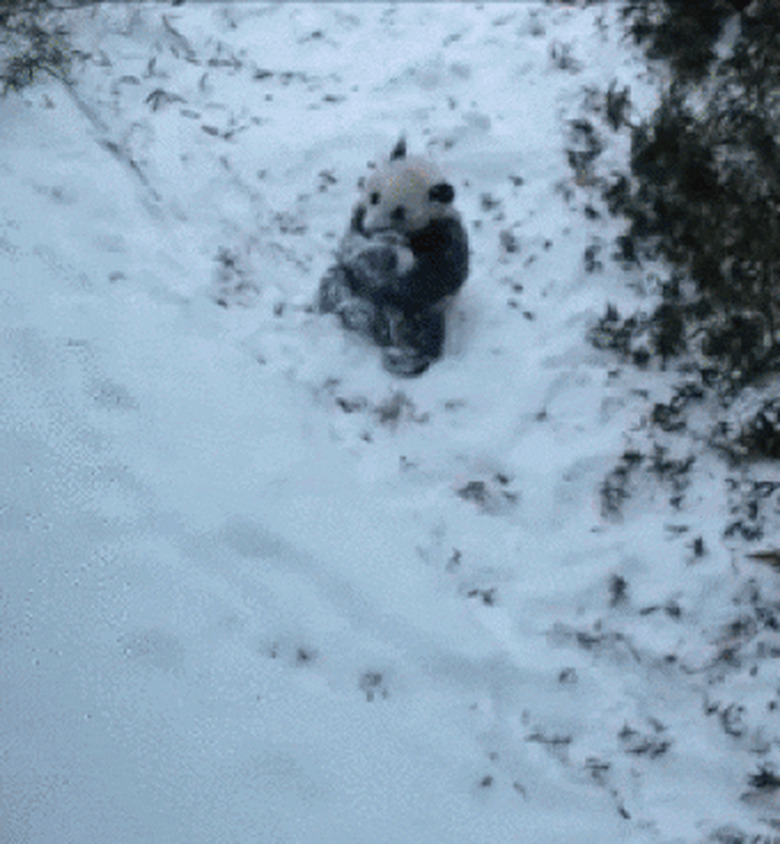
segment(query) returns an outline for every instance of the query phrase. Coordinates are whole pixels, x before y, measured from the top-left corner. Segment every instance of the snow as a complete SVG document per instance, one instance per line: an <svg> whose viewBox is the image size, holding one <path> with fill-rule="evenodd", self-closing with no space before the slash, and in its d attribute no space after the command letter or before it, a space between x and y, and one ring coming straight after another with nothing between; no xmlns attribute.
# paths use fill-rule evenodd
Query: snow
<svg viewBox="0 0 780 844"><path fill-rule="evenodd" d="M675 373L633 369L587 344L586 331L609 302L648 306L638 283L607 258L620 223L582 215L593 195L575 185L566 161L566 121L578 115L586 87L630 83L636 108L652 106L654 83L620 36L613 7L531 3L471 5L437 4L110 4L69 12L72 39L82 52L71 86L50 78L0 102L0 357L1 701L0 839L10 842L511 842L698 841L729 827L769 839L778 802L747 794L747 776L779 753L772 659L755 660L755 673L729 671L714 659L751 589L773 590L771 574L744 560L722 532L729 515L727 468L700 442L682 444L698 458L681 509L669 506L669 486L636 469L619 519L604 513L599 488L626 450L653 441L646 420L654 402L669 401ZM381 370L377 351L308 308L343 227L365 162L387 151L403 129L413 151L430 150L453 177L473 248L472 273L451 317L446 357L419 379L401 382ZM581 254L593 241L602 244L603 273L586 273ZM606 160L625 163L626 138L610 134ZM553 45L567 45L573 65L561 67L550 56ZM518 238L516 254L501 247L500 231ZM698 561L690 546L699 535L707 551ZM745 728L725 731L728 710Z"/></svg>

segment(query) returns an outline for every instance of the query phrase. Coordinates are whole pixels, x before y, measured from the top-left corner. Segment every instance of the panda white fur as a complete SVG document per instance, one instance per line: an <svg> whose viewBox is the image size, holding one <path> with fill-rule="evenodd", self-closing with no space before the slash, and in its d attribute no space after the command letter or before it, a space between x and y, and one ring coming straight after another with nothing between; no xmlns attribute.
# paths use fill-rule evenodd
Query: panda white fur
<svg viewBox="0 0 780 844"><path fill-rule="evenodd" d="M397 375L418 375L442 354L444 338L446 304L464 283L468 274L468 240L461 219L453 205L454 191L434 163L424 158L407 155L403 137L396 145L388 160L361 181L359 198L353 209L351 220L337 252L337 263L326 272L319 287L318 308L321 313L338 313L344 326L360 332L384 348L383 361L385 368Z"/></svg>

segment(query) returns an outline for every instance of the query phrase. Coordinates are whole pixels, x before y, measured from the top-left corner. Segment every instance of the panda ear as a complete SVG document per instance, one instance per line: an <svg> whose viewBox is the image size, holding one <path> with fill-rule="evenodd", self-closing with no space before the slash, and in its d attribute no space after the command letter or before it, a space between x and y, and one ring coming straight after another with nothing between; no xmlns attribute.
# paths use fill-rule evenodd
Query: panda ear
<svg viewBox="0 0 780 844"><path fill-rule="evenodd" d="M405 158L407 150L406 145L406 140L404 136L401 136L396 144L390 154L390 159L391 161Z"/></svg>
<svg viewBox="0 0 780 844"><path fill-rule="evenodd" d="M454 200L455 194L454 188L450 183L442 182L432 186L429 190L428 196L431 201L445 204L449 204Z"/></svg>

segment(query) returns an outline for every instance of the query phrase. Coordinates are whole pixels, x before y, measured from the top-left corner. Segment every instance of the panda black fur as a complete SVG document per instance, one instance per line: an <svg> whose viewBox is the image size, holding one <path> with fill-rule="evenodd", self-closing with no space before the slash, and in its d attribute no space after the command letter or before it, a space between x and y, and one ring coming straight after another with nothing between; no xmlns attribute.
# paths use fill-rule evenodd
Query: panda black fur
<svg viewBox="0 0 780 844"><path fill-rule="evenodd" d="M383 365L396 375L418 375L443 353L446 302L461 288L468 274L468 238L460 216L453 206L454 190L430 160L406 155L406 144L401 138L388 160L362 181L360 198L354 207L349 226L339 245L336 264L322 278L317 299L320 313L337 313L346 328L360 332L384 348Z"/></svg>

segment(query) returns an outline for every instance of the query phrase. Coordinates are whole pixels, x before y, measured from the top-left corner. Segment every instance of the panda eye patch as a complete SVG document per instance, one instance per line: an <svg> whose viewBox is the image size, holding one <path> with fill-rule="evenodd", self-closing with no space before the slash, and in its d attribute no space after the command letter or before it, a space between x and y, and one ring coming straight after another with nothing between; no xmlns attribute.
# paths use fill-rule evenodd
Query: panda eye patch
<svg viewBox="0 0 780 844"><path fill-rule="evenodd" d="M405 210L403 206L396 206L391 213L391 219L395 222L404 222L406 214Z"/></svg>
<svg viewBox="0 0 780 844"><path fill-rule="evenodd" d="M375 205L379 204L380 199L380 195L379 192L372 192L369 198L371 205Z"/></svg>
<svg viewBox="0 0 780 844"><path fill-rule="evenodd" d="M432 201L448 204L454 200L455 192L453 186L445 182L441 182L433 186L429 190L429 199Z"/></svg>

